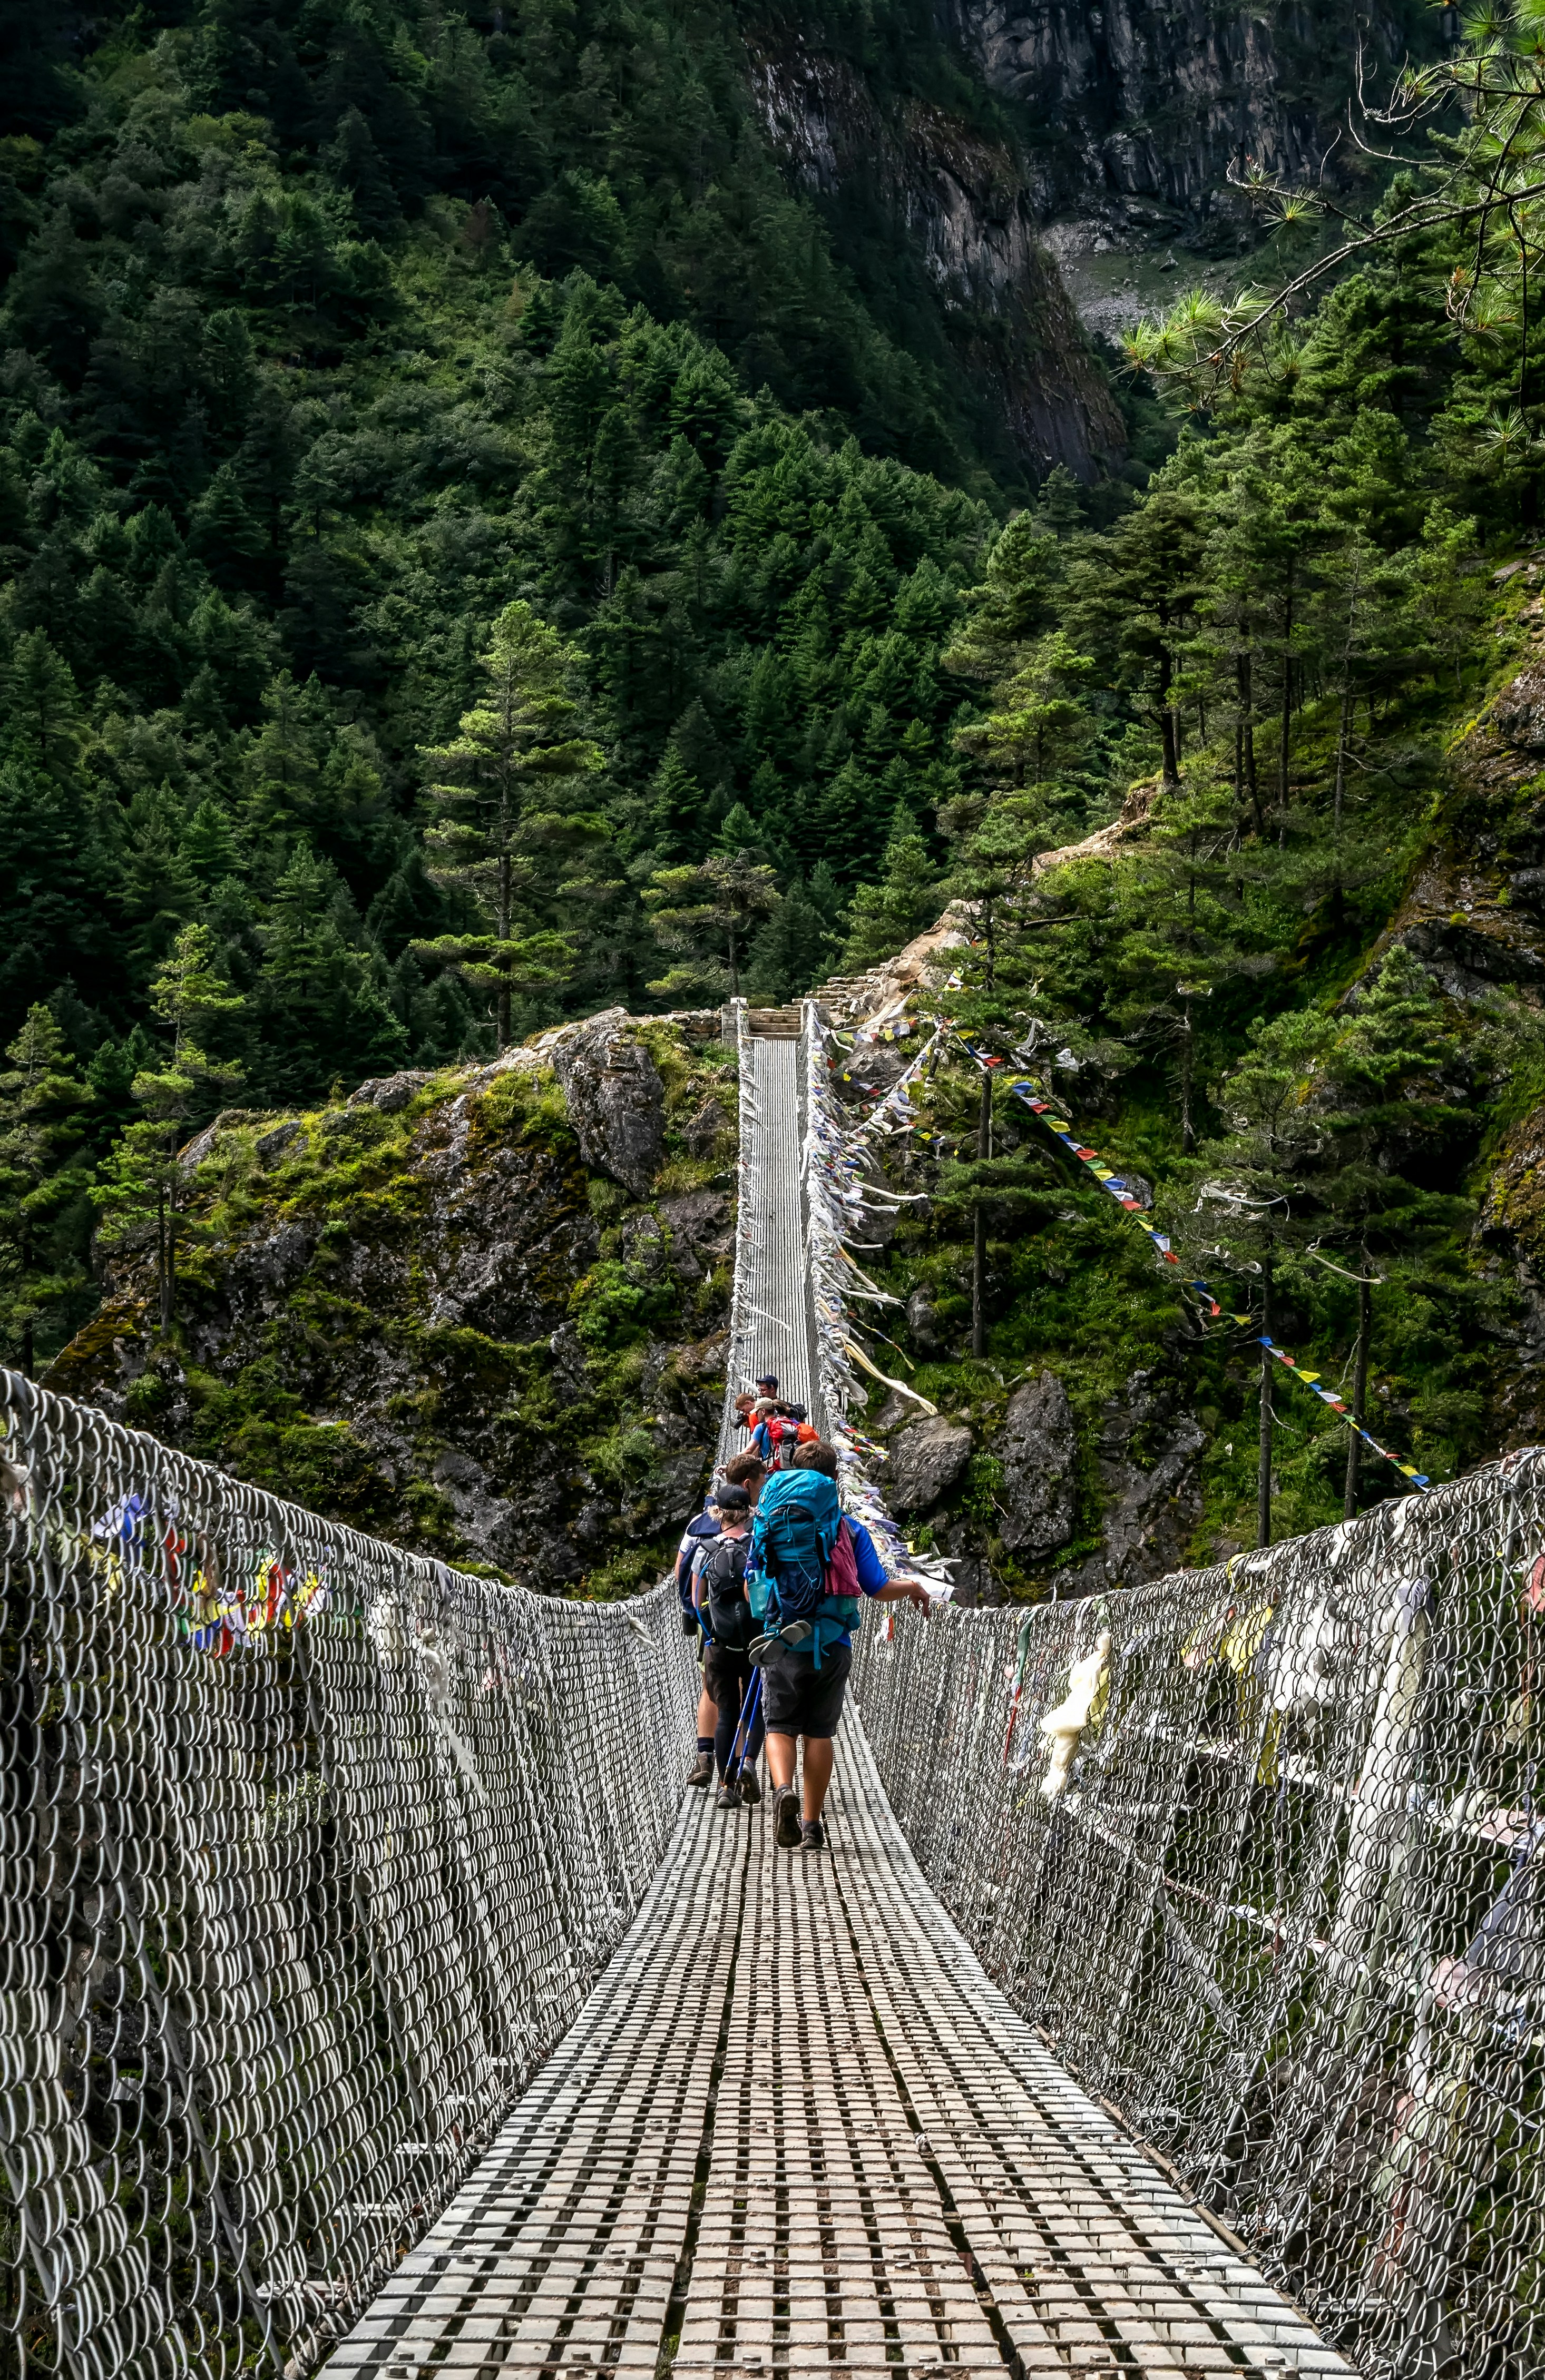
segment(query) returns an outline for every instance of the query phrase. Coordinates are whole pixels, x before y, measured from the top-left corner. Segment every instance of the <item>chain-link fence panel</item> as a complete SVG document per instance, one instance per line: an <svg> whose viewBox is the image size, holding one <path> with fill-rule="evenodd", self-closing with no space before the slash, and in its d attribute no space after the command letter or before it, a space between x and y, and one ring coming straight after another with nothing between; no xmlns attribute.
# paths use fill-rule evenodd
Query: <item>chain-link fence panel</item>
<svg viewBox="0 0 1545 2380"><path fill-rule="evenodd" d="M95 2379L306 2373L446 2201L619 1942L659 1860L691 1746L697 1679L669 1587L623 1606L560 1602L469 1576L323 1521L0 1373L0 1489L5 1517L3 1982L5 2297L0 2366Z"/></svg>
<svg viewBox="0 0 1545 2380"><path fill-rule="evenodd" d="M1362 1519L1220 1567L1085 1602L901 1617L889 1639L866 1633L856 1674L862 1714L885 1784L926 1872L993 1975L1082 2080L1109 2100L1369 2374L1518 2380L1545 2369L1545 1816L1539 1777L1545 1743L1545 1458L1532 1449L1443 1489L1387 1503Z"/></svg>

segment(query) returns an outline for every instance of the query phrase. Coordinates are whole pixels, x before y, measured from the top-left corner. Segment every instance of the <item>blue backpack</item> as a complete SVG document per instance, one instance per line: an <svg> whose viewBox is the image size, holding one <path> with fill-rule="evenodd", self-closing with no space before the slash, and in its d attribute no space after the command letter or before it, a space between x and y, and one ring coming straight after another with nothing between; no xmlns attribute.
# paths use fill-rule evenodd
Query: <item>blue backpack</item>
<svg viewBox="0 0 1545 2380"><path fill-rule="evenodd" d="M818 1669L823 1648L855 1624L859 1609L856 1597L833 1590L832 1560L843 1518L835 1483L811 1467L772 1474L762 1488L754 1514L751 1536L753 1572L748 1575L748 1594L753 1616L763 1624L765 1635L797 1649L809 1642Z"/></svg>

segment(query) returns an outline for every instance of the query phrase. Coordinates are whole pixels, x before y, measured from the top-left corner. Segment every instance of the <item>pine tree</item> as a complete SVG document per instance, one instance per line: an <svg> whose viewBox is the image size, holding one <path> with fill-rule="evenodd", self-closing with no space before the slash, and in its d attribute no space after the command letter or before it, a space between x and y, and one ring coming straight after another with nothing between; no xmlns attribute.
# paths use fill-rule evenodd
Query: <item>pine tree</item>
<svg viewBox="0 0 1545 2380"><path fill-rule="evenodd" d="M860 886L855 897L848 941L840 960L843 973L858 973L894 954L932 921L940 906L940 874L909 811L898 808L882 859L880 882Z"/></svg>
<svg viewBox="0 0 1545 2380"><path fill-rule="evenodd" d="M437 817L427 836L434 878L468 890L492 922L493 933L441 937L415 947L495 992L498 1049L508 1046L513 990L560 980L571 947L554 932L517 934L517 897L528 890L531 816L578 778L601 770L604 760L598 745L572 732L578 707L565 689L579 656L525 603L517 601L500 614L481 662L485 679L481 701L461 716L456 741L421 754L443 775L427 788Z"/></svg>
<svg viewBox="0 0 1545 2380"><path fill-rule="evenodd" d="M1323 1138L1307 1182L1325 1222L1322 1237L1345 1251L1341 1263L1357 1275L1357 1318L1352 1366L1352 1408L1356 1420L1364 1419L1374 1311L1372 1274L1378 1269L1402 1286L1396 1307L1422 1295L1428 1266L1443 1245L1467 1233L1475 1215L1469 1200L1430 1184L1450 1169L1443 1161L1466 1136L1466 1118L1446 1084L1461 1050L1433 987L1409 949L1395 943L1339 1014L1320 1062ZM1363 1442L1348 1433L1344 1509L1348 1518L1357 1511Z"/></svg>
<svg viewBox="0 0 1545 2380"><path fill-rule="evenodd" d="M1109 652L1116 673L1142 706L1160 736L1162 783L1172 788L1179 783L1181 744L1174 695L1188 631L1200 598L1204 517L1192 491L1160 480L1143 502L1090 548L1071 573L1071 627L1078 637Z"/></svg>
<svg viewBox="0 0 1545 2380"><path fill-rule="evenodd" d="M1278 1277L1283 1259L1311 1244L1315 1228L1301 1168L1324 1129L1309 1105L1309 1086L1332 1039L1333 1026L1318 1010L1297 1010L1251 1026L1245 1053L1214 1090L1213 1099L1226 1120L1227 1131L1204 1144L1183 1175L1191 1197L1172 1221L1172 1236L1186 1253L1189 1271L1202 1277L1218 1265L1252 1280L1259 1332L1270 1338L1275 1326ZM1260 1348L1257 1543L1269 1546L1272 1535L1273 1396L1275 1358L1264 1345Z"/></svg>
<svg viewBox="0 0 1545 2380"><path fill-rule="evenodd" d="M979 1042L996 1058L1021 1041L1029 1020L1028 961L1042 915L1035 886L1035 861L1050 844L1048 802L1042 790L963 797L941 821L954 844L949 889L969 915L975 931L939 1004L969 1041ZM1021 1193L1034 1195L1025 1167L1036 1161L1029 1156L1006 1167L993 1158L992 1075L984 1065L980 1081L974 1164L955 1164L945 1193L951 1206L969 1208L972 1220L972 1350L979 1358L986 1352L987 1232L989 1207L1016 1204Z"/></svg>
<svg viewBox="0 0 1545 2380"><path fill-rule="evenodd" d="M992 782L1038 791L1070 769L1089 751L1095 727L1080 687L1096 664L1060 629L1020 650L1009 674L993 689L991 709L983 719L959 731L958 747L977 759Z"/></svg>
<svg viewBox="0 0 1545 2380"><path fill-rule="evenodd" d="M830 970L836 941L826 916L810 888L797 879L787 889L777 908L755 934L749 947L744 986L747 997L754 1002L781 1006L811 991Z"/></svg>
<svg viewBox="0 0 1545 2380"><path fill-rule="evenodd" d="M64 1035L46 1007L34 1003L6 1053L9 1067L0 1074L0 1327L26 1378L34 1375L38 1333L57 1339L89 1278L71 1216L82 1208L91 1172L85 1116L92 1102L91 1087L81 1080Z"/></svg>
<svg viewBox="0 0 1545 2380"><path fill-rule="evenodd" d="M215 471L190 513L189 548L223 585L241 587L251 583L252 565L262 556L267 542L262 527L248 509L235 468L227 463Z"/></svg>
<svg viewBox="0 0 1545 2380"><path fill-rule="evenodd" d="M7 710L19 747L46 772L57 776L67 773L77 758L80 741L81 710L74 674L41 628L18 637L6 674Z"/></svg>
<svg viewBox="0 0 1545 2380"><path fill-rule="evenodd" d="M183 1132L198 1114L213 1111L220 1094L237 1087L244 1077L240 1064L209 1056L195 1038L219 1018L234 1016L245 1004L221 968L213 934L205 924L185 926L151 986L152 1009L171 1029L171 1051L135 1076L131 1094L142 1111L142 1121L128 1127L91 1196L104 1212L103 1236L109 1245L148 1226L153 1226L160 1330L168 1332L176 1319L180 1178L177 1153Z"/></svg>
<svg viewBox="0 0 1545 2380"><path fill-rule="evenodd" d="M683 762L674 744L668 747L649 785L648 832L651 851L660 864L682 864L701 848L707 802L702 785Z"/></svg>
<svg viewBox="0 0 1545 2380"><path fill-rule="evenodd" d="M685 953L683 960L647 988L653 996L680 1005L708 996L739 995L741 961L758 920L776 910L780 898L773 871L741 854L712 854L699 867L657 871L643 891L657 940L668 950Z"/></svg>

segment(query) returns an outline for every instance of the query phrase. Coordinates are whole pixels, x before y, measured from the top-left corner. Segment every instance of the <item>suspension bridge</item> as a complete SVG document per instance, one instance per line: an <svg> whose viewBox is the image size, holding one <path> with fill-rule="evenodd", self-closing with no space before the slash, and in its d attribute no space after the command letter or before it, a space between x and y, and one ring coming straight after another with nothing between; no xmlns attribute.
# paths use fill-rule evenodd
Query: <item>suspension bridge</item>
<svg viewBox="0 0 1545 2380"><path fill-rule="evenodd" d="M1185 2374L1523 2380L1545 2364L1545 1908L1535 1626L1545 1626L1541 1462L1534 1452L1278 1549L1088 1603L869 1621L858 1650L824 1858L775 1852L761 1811L723 1815L683 1791L696 1684L669 1585L627 1605L566 1604L458 1573L285 1504L6 1374L0 1383L5 1576L3 2370L108 2380L153 2375L666 2373ZM898 1560L868 1451L846 1432L848 1239L868 1194L826 1084L822 1023L808 1006L797 1034L740 1030L742 1125L731 1381L769 1363L845 1445L844 1492Z"/></svg>

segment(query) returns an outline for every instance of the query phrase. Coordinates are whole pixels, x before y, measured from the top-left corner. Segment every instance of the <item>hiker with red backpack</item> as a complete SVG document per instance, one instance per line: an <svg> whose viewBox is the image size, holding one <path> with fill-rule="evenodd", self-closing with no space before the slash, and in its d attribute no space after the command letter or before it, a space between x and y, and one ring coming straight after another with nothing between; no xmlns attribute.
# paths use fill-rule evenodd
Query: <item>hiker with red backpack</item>
<svg viewBox="0 0 1545 2380"><path fill-rule="evenodd" d="M837 1457L830 1444L818 1440L796 1448L792 1466L769 1477L757 1500L748 1591L750 1610L762 1626L749 1651L760 1670L768 1764L773 1788L774 1840L780 1847L821 1852L825 1847L822 1810L833 1767L833 1739L844 1705L853 1633L859 1623L861 1596L877 1601L907 1599L926 1616L931 1605L927 1589L914 1577L887 1577L868 1531L842 1514L836 1488ZM794 1789L797 1742L804 1739L802 1795Z"/></svg>

